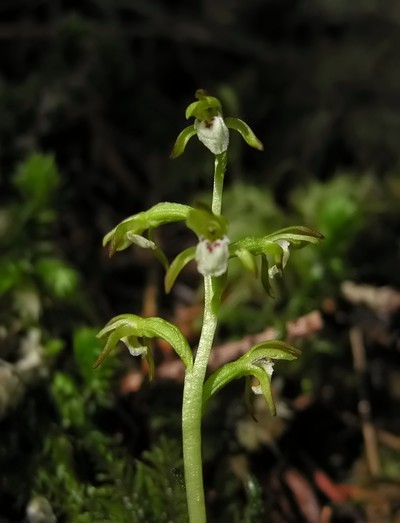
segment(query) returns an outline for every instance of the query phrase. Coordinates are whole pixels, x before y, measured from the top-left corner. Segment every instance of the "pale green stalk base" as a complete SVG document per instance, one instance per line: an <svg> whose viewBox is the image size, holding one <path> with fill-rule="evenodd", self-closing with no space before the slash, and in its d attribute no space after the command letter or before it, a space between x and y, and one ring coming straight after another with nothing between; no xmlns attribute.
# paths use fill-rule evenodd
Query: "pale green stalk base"
<svg viewBox="0 0 400 523"><path fill-rule="evenodd" d="M213 294L211 277L206 277L204 282L205 290L205 304L203 326L196 357L193 369L186 374L184 387L182 419L183 452L185 475L186 494L188 503L189 523L206 523L206 517L203 482L202 465L201 438L202 398L203 385L210 353L218 320L211 310L211 302Z"/></svg>
<svg viewBox="0 0 400 523"><path fill-rule="evenodd" d="M186 372L184 384L182 418L183 457L184 463L186 493L190 523L206 523L206 512L204 494L202 466L201 433L202 403L203 386L210 354L217 325L217 316L212 307L213 291L212 278L209 276L204 278L204 286L205 292L203 325L193 368ZM223 183L227 159L227 152L215 157L214 187L213 191L212 212L217 215L221 214Z"/></svg>

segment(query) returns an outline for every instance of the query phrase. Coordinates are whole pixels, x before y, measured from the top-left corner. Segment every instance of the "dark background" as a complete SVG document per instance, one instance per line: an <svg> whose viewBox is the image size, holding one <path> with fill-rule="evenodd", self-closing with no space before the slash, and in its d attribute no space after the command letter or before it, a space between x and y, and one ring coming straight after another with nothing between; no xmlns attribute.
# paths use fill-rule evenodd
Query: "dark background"
<svg viewBox="0 0 400 523"><path fill-rule="evenodd" d="M182 158L173 161L168 158L177 134L187 125L183 113L199 87L222 100L225 115L245 119L266 147L263 154L250 149L233 136L226 185L228 191L244 183L270 195L271 212L280 227L289 216L321 230L328 238L317 255L299 262L288 283L303 285L303 291L284 292L276 307L278 324L318 307L326 316L330 328L313 347L319 357L306 359L303 382L300 374L289 377L286 386L290 398L309 390L304 380L311 378L316 396L328 383L335 392L326 396L327 421L315 430L327 435L326 456L335 454L329 445L345 409L357 416L357 388L349 352L324 356L324 343L348 345L347 330L352 324L369 324L366 308L354 310L341 302L340 285L345 278L374 286L400 287L400 180L400 3L396 0L350 2L343 0L204 0L196 2L121 0L0 0L0 200L5 207L17 201L13 179L17 166L33 152L53 154L61 175L61 186L54 199L57 216L50 236L57 254L77 271L86 302L84 313L69 303L66 311L49 301L41 326L71 344L72 330L82 323L103 324L113 315L145 307L144 285L153 282L148 259L129 251L110 261L101 245L102 236L124 218L163 200L190 203L210 189L213 157L193 138ZM375 338L370 343L372 393L382 426L395 433L400 427L395 413L400 398L383 383L390 368L394 382L398 377L398 315L385 315L384 329L390 336L386 346ZM342 480L359 454L361 436L347 427L341 447L349 451L332 475ZM241 317L255 331L266 322L262 316L252 324L254 309L240 309L239 322L229 310L220 337L241 336ZM19 497L6 492L9 521L18 521L31 494L32 468ZM164 233L162 241L169 258L188 245L191 237L180 229ZM301 431L321 415L319 403L300 424L300 448L311 454L310 433ZM245 205L240 206L240 192L225 209L232 222L248 217ZM275 227L254 194L246 197L260 213L254 220L266 220L268 232ZM172 302L159 292L158 309L173 318ZM150 446L151 432L137 435L136 454ZM55 364L67 372L75 372L66 355ZM129 415L148 417L143 408L128 404ZM206 476L211 492L217 475L214 463ZM292 457L295 439L289 436L281 443ZM185 280L195 294L198 278L190 273ZM144 392L143 405L154 406L153 392ZM292 521L309 521L294 509ZM353 514L334 521L362 521ZM350 397L339 394L342 382ZM3 314L7 312L7 299L2 300ZM321 466L324 457L312 456ZM305 464L293 458L297 467Z"/></svg>

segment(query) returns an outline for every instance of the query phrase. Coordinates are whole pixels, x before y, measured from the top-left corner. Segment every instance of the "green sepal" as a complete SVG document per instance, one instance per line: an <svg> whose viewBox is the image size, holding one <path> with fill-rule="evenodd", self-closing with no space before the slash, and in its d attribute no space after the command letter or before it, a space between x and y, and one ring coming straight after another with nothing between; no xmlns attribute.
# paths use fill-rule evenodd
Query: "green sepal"
<svg viewBox="0 0 400 523"><path fill-rule="evenodd" d="M197 132L194 125L190 125L181 131L176 140L171 152L170 157L171 159L175 159L181 155L182 155L185 149L188 142Z"/></svg>
<svg viewBox="0 0 400 523"><path fill-rule="evenodd" d="M288 361L296 359L301 353L298 349L282 341L276 340L268 340L254 346L245 354L235 361L230 363L226 364L212 374L206 381L203 387L203 410L204 412L210 398L232 380L247 376L252 376L256 377L260 384L261 389L265 399L273 415L275 414L275 408L272 396L270 375L265 371L265 364L275 359Z"/></svg>
<svg viewBox="0 0 400 523"><path fill-rule="evenodd" d="M256 261L253 255L246 249L236 249L235 254L238 258L246 270L248 270L253 276L257 277L258 273L258 269Z"/></svg>
<svg viewBox="0 0 400 523"><path fill-rule="evenodd" d="M244 397L245 405L253 420L257 421L254 411L254 400L256 395L254 393L251 386L251 376L245 376L245 386Z"/></svg>
<svg viewBox="0 0 400 523"><path fill-rule="evenodd" d="M147 361L148 366L149 378L151 382L154 378L155 370L154 358L151 344L151 340L145 337L141 343L136 336L130 335L119 340L122 341L128 349L132 356L140 356Z"/></svg>
<svg viewBox="0 0 400 523"><path fill-rule="evenodd" d="M260 140L259 140L251 129L245 122L240 119L232 117L228 117L224 119L227 127L234 130L238 131L249 146L261 151L265 148Z"/></svg>
<svg viewBox="0 0 400 523"><path fill-rule="evenodd" d="M149 240L153 242L155 245L154 253L156 257L164 268L167 271L169 267L169 263L167 258L164 252L160 249L156 243L156 241L154 229L149 229L148 232Z"/></svg>
<svg viewBox="0 0 400 523"><path fill-rule="evenodd" d="M277 243L267 238L269 237L247 237L230 244L229 249L231 257L238 256L237 252L240 251L245 250L254 256L261 255L259 254L268 255L272 255L275 257L283 256L283 250L281 246Z"/></svg>
<svg viewBox="0 0 400 523"><path fill-rule="evenodd" d="M134 243L138 243L135 236L141 236L145 230L157 228L161 225L173 222L186 220L191 207L186 205L168 202L162 202L145 211L139 213L129 217L120 223L103 238L103 247L110 243L109 251L110 257L117 251L123 250ZM143 238L144 242L147 239Z"/></svg>
<svg viewBox="0 0 400 523"><path fill-rule="evenodd" d="M228 224L227 220L224 216L212 214L212 211L202 207L203 208L191 208L188 214L186 222L187 227L193 231L199 237L203 237L213 242L227 234Z"/></svg>
<svg viewBox="0 0 400 523"><path fill-rule="evenodd" d="M190 117L194 117L199 120L211 120L215 116L222 114L222 107L220 102L217 98L212 96L208 96L203 90L196 90L195 96L198 100L192 103L186 108L185 115L186 119L189 119Z"/></svg>
<svg viewBox="0 0 400 523"><path fill-rule="evenodd" d="M274 298L274 295L272 287L270 281L268 260L266 256L262 256L261 259L261 282L264 289L268 295L272 298Z"/></svg>
<svg viewBox="0 0 400 523"><path fill-rule="evenodd" d="M153 381L155 374L155 363L154 359L153 350L148 350L144 356L143 356L146 360L148 367L148 374L150 381ZM151 342L151 340L145 340L145 344L150 348Z"/></svg>
<svg viewBox="0 0 400 523"><path fill-rule="evenodd" d="M217 315L218 314L222 299L222 294L225 289L227 282L227 276L228 272L227 271L220 276L212 278L212 282L213 294L211 302L212 314Z"/></svg>
<svg viewBox="0 0 400 523"><path fill-rule="evenodd" d="M289 226L291 227L284 228L264 237L265 240L268 241L275 242L284 240L289 241L292 248L301 248L305 246L310 243L315 244L319 243L325 237L320 233L310 228L303 226Z"/></svg>
<svg viewBox="0 0 400 523"><path fill-rule="evenodd" d="M193 359L191 350L187 341L179 329L174 325L159 317L144 318L131 314L124 314L115 317L98 333L97 337L102 338L106 336L108 337L103 351L95 363L94 368L98 367L110 353L121 339L132 336L138 338L162 338L170 344L188 369L191 369L193 365Z"/></svg>
<svg viewBox="0 0 400 523"><path fill-rule="evenodd" d="M165 291L168 294L171 290L178 276L182 270L188 263L194 259L196 250L196 247L189 247L177 255L176 257L170 265L166 273L164 281Z"/></svg>

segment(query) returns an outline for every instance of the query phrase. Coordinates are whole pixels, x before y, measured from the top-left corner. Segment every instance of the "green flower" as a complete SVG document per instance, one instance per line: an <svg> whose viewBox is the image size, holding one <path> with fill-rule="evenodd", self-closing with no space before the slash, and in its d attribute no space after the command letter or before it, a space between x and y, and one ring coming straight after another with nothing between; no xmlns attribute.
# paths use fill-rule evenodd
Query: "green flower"
<svg viewBox="0 0 400 523"><path fill-rule="evenodd" d="M240 119L231 117L223 118L221 102L216 98L208 95L202 90L198 90L194 96L198 99L188 106L185 113L186 119L193 117L195 118L194 124L187 127L180 133L175 143L171 154L171 158L176 158L183 153L190 138L196 134L198 138L213 154L218 155L223 153L227 150L229 143L229 128L238 131L249 145L259 150L263 150L263 146L248 125Z"/></svg>

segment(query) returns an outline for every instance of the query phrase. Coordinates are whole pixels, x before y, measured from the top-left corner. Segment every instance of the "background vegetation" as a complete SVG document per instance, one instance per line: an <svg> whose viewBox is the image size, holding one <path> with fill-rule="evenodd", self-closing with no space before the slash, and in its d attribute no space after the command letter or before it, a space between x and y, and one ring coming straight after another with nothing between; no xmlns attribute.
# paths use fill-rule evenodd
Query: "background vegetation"
<svg viewBox="0 0 400 523"><path fill-rule="evenodd" d="M178 378L141 384L138 370L125 354L93 374L91 366L100 349L94 335L98 327L115 314L129 312L164 315L180 324L195 345L199 314L198 277L189 267L170 299L162 294L162 275L158 265L131 248L110 261L101 246L102 236L120 220L162 200L189 202L206 198L212 158L193 141L182 158L173 162L167 157L176 136L184 124L184 109L199 87L221 98L226 113L247 120L266 147L263 155L243 148L239 141L233 143L224 204L234 238L251 229L256 235L295 222L315 227L327 237L320 247L296 253L274 301L268 300L253 279L239 279L234 266L222 313L221 345L273 326L282 337L291 332L286 323L316 310L324 327L295 338L305 353L298 365L277 370L276 393L281 400L281 417L274 421L256 404L257 425L248 418L239 382L222 394L206 419L205 460L210 521L295 522L332 521L397 521L399 490L399 352L400 112L400 8L397 0L348 2L337 0L227 0L198 2L122 0L1 0L0 13L0 521L88 521L186 521L180 477L179 418L181 385ZM371 449L380 466L374 470L365 435L366 418L358 412L359 400L368 400L378 441ZM164 248L171 257L194 240L174 226L163 231ZM362 333L367 364L361 369L353 363L354 331ZM159 346L158 359L166 363L171 357L167 347Z"/></svg>

